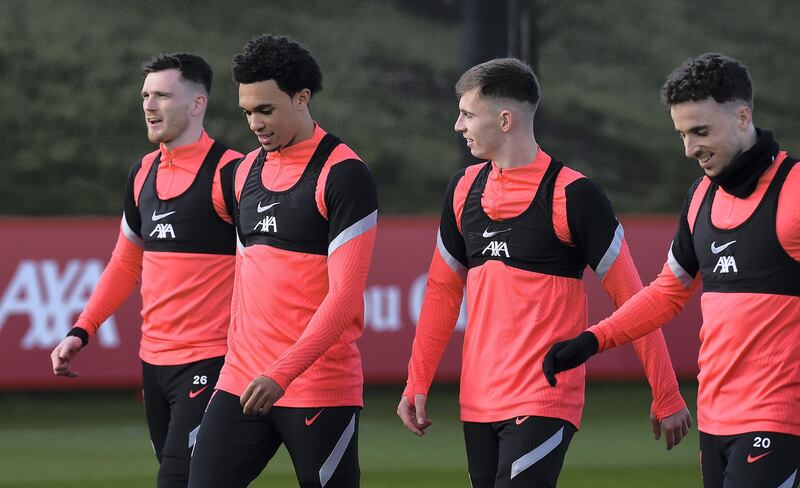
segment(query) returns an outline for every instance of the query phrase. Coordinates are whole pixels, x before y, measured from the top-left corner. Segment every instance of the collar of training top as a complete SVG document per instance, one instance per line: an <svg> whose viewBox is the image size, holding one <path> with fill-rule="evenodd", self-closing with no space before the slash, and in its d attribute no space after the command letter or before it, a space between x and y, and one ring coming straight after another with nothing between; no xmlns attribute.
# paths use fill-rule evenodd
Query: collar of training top
<svg viewBox="0 0 800 488"><path fill-rule="evenodd" d="M779 145L774 139L770 131L756 128L758 140L751 148L741 154L726 168L715 177L710 177L711 181L721 187L728 193L738 198L747 198L755 189L760 177L772 163L779 150Z"/></svg>

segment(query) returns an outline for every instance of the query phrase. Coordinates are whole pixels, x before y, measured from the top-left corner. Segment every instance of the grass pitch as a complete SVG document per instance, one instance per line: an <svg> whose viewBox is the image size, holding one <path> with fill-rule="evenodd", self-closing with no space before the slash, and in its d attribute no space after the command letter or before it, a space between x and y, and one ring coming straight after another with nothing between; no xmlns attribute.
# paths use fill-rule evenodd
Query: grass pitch
<svg viewBox="0 0 800 488"><path fill-rule="evenodd" d="M0 402L0 487L30 488L34 487L85 488L113 487L124 488L154 487L156 462L149 442L141 403L134 392L61 392L57 393L3 393ZM663 441L653 441L648 418L650 397L647 385L624 383L593 383L587 387L587 402L582 428L573 439L559 483L560 487L700 487L696 427L680 445L667 453ZM424 438L417 438L405 430L394 413L402 388L398 386L367 387L360 429L360 453L363 487L368 488L410 487L429 488L469 487L462 433L458 419L457 388L453 386L434 387L429 400L429 415L434 423ZM287 453L282 448L251 487L298 487ZM697 386L683 386L682 390L693 414Z"/></svg>

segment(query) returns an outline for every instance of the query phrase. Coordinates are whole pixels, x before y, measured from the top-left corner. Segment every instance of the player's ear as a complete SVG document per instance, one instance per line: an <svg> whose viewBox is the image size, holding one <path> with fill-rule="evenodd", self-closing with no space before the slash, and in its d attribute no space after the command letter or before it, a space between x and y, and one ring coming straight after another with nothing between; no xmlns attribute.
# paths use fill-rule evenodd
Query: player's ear
<svg viewBox="0 0 800 488"><path fill-rule="evenodd" d="M292 98L295 105L297 109L301 109L306 108L311 98L311 92L308 88L304 88L296 93Z"/></svg>
<svg viewBox="0 0 800 488"><path fill-rule="evenodd" d="M192 105L191 111L192 115L196 116L204 113L207 107L208 101L208 96L204 94L197 94L194 98Z"/></svg>
<svg viewBox="0 0 800 488"><path fill-rule="evenodd" d="M751 125L752 121L752 111L748 105L742 104L737 107L736 111L736 115L737 123L740 129L745 130Z"/></svg>
<svg viewBox="0 0 800 488"><path fill-rule="evenodd" d="M509 132L514 124L515 121L513 112L507 109L501 111L499 115L500 130L505 133Z"/></svg>

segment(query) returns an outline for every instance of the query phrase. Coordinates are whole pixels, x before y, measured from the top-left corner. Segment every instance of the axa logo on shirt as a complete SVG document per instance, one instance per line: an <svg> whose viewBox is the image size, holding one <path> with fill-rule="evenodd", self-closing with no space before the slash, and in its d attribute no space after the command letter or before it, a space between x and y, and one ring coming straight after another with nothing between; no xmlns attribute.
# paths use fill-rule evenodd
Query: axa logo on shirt
<svg viewBox="0 0 800 488"><path fill-rule="evenodd" d="M484 249L481 254L484 255L488 252L492 253L489 255L495 257L500 257L502 252L506 258L510 258L507 242L491 241Z"/></svg>
<svg viewBox="0 0 800 488"><path fill-rule="evenodd" d="M159 223L148 236L152 237L155 235L156 239L165 239L169 238L171 239L175 239L175 233L172 224L166 223Z"/></svg>
<svg viewBox="0 0 800 488"><path fill-rule="evenodd" d="M57 261L49 259L42 260L21 260L0 299L0 332L11 316L27 316L30 324L19 345L23 349L50 349L59 343L72 327L75 316L83 310L103 270L103 263L97 259L70 259L60 271ZM116 348L121 344L113 314L99 330L97 335L99 346L106 348Z"/></svg>
<svg viewBox="0 0 800 488"><path fill-rule="evenodd" d="M733 256L720 256L716 265L712 272L718 273L717 272L721 273L738 272L736 262Z"/></svg>
<svg viewBox="0 0 800 488"><path fill-rule="evenodd" d="M257 223L253 230L256 230L260 232L265 233L272 231L273 232L277 232L277 222L276 217L272 216L265 216L262 220Z"/></svg>

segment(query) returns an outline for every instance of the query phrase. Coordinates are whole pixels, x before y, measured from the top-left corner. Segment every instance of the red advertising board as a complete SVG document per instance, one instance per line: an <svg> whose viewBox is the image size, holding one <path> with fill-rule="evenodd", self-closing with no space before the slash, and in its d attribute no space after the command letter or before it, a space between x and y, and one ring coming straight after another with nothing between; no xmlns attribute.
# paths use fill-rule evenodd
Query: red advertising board
<svg viewBox="0 0 800 488"><path fill-rule="evenodd" d="M0 389L50 389L68 387L136 386L141 382L138 355L140 297L135 293L107 322L74 364L80 376L73 380L53 377L48 354L69 329L86 302L100 275L114 245L118 230L117 218L0 219ZM404 380L416 322L424 291L427 270L435 244L437 219L384 217L380 221L376 248L365 294L365 330L359 345L362 352L365 377L368 382L399 382ZM627 239L644 282L650 282L661 269L674 231L675 217L640 217L622 218ZM696 296L664 331L676 371L682 377L695 376L700 320L698 301ZM588 363L591 377L635 378L643 376L642 369L630 345L595 357ZM466 322L463 313L439 368L439 380L457 380L460 368L460 349ZM595 322L612 312L611 302L592 273L587 271L585 279L590 321Z"/></svg>

